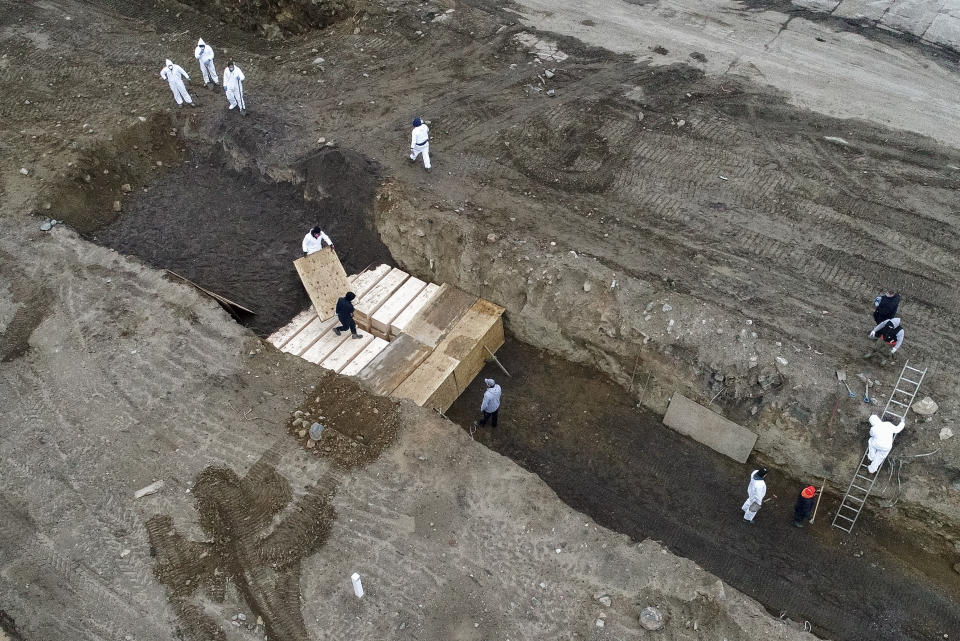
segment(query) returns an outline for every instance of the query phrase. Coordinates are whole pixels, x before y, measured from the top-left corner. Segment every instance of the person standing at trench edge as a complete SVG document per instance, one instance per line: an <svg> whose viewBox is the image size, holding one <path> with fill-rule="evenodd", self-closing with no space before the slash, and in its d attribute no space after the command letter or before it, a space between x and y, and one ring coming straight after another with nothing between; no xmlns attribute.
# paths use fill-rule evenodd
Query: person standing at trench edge
<svg viewBox="0 0 960 641"><path fill-rule="evenodd" d="M802 489L798 497L794 507L794 516L793 525L798 528L804 528L803 521L807 519L811 514L815 504L816 488L811 485Z"/></svg>
<svg viewBox="0 0 960 641"><path fill-rule="evenodd" d="M354 308L352 302L357 296L352 292L347 292L344 297L339 298L336 304L336 314L342 326L333 329L336 335L340 336L343 331L350 330L353 339L358 339L362 337L357 331L355 322L353 318Z"/></svg>

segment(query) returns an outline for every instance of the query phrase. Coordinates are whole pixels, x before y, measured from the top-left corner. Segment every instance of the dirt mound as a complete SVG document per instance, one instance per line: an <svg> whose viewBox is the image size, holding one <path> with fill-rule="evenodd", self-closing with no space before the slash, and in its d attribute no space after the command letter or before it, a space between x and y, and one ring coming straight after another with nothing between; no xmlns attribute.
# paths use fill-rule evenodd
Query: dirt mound
<svg viewBox="0 0 960 641"><path fill-rule="evenodd" d="M286 33L299 34L328 26L341 20L354 10L354 3L350 0L235 0L228 1L218 0L211 2L205 0L183 0L184 3L227 23L234 25L247 31L260 31L269 37L278 35L281 31Z"/></svg>

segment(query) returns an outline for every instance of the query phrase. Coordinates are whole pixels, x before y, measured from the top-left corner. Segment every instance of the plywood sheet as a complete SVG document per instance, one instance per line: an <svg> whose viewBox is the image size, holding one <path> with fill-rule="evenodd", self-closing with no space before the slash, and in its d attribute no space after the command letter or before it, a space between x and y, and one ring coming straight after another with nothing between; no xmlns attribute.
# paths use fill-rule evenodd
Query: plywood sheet
<svg viewBox="0 0 960 641"><path fill-rule="evenodd" d="M321 321L319 318L315 318L308 324L289 341L284 348L283 351L300 356L318 340L323 334L328 332L335 325L337 321L336 317Z"/></svg>
<svg viewBox="0 0 960 641"><path fill-rule="evenodd" d="M340 373L346 376L351 376L356 375L360 372L389 345L388 341L378 337L374 337L359 354L355 357L342 369Z"/></svg>
<svg viewBox="0 0 960 641"><path fill-rule="evenodd" d="M355 306L354 320L366 330L370 330L370 318L401 286L409 278L409 274L398 268L394 268L366 293Z"/></svg>
<svg viewBox="0 0 960 641"><path fill-rule="evenodd" d="M431 353L431 349L405 334L401 334L398 338L393 341L359 373L359 377L366 380L375 394L383 396L390 395Z"/></svg>
<svg viewBox="0 0 960 641"><path fill-rule="evenodd" d="M352 361L365 347L371 343L374 338L371 334L364 334L362 338L358 340L351 339L343 342L325 359L320 364L322 367L339 373L344 367Z"/></svg>
<svg viewBox="0 0 960 641"><path fill-rule="evenodd" d="M333 325L330 330L326 332L308 349L302 355L303 358L313 363L317 364L321 363L336 349L346 340L353 340L349 331L345 331L339 336L336 335L332 328L337 325ZM330 320L336 321L335 318Z"/></svg>
<svg viewBox="0 0 960 641"><path fill-rule="evenodd" d="M403 284L388 300L384 302L371 318L370 328L381 336L389 337L391 324L424 289L428 285L423 281L414 277L410 277Z"/></svg>
<svg viewBox="0 0 960 641"><path fill-rule="evenodd" d="M413 319L439 290L440 286L430 282L407 306L396 319L391 322L390 335L393 337L399 336L405 329Z"/></svg>
<svg viewBox="0 0 960 641"><path fill-rule="evenodd" d="M437 292L411 321L404 331L420 342L431 347L436 347L445 335L461 316L474 305L478 297L443 283Z"/></svg>
<svg viewBox="0 0 960 641"><path fill-rule="evenodd" d="M746 462L757 440L756 434L676 392L672 396L663 424L741 463Z"/></svg>
<svg viewBox="0 0 960 641"><path fill-rule="evenodd" d="M450 403L444 404L448 398L452 402L458 395L457 385L454 379L454 372L458 364L458 360L434 350L395 390L392 395L402 398L409 398L419 405L434 407L444 412ZM437 405L430 405L431 401Z"/></svg>
<svg viewBox="0 0 960 641"><path fill-rule="evenodd" d="M334 314L336 302L349 289L350 285L345 272L335 251L328 249L324 249L298 259L293 263L319 317L323 319L329 318Z"/></svg>
<svg viewBox="0 0 960 641"><path fill-rule="evenodd" d="M310 307L294 317L292 321L269 336L267 340L269 343L282 350L289 340L299 332L317 316L314 309L311 305Z"/></svg>

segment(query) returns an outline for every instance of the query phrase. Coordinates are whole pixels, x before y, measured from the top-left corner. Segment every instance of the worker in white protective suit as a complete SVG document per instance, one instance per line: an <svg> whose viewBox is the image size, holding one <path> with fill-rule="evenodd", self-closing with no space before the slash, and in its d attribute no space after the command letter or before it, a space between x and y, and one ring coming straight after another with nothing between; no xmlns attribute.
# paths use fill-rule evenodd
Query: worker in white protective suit
<svg viewBox="0 0 960 641"><path fill-rule="evenodd" d="M882 420L877 415L870 415L869 420L871 425L867 456L870 461L868 469L869 473L876 473L879 469L892 448L894 436L904 429L905 424L902 418L898 425Z"/></svg>
<svg viewBox="0 0 960 641"><path fill-rule="evenodd" d="M241 69L231 60L223 71L223 85L229 104L229 109L239 108L242 114L246 109L244 96L243 83L245 77Z"/></svg>
<svg viewBox="0 0 960 641"><path fill-rule="evenodd" d="M431 165L429 153L429 129L419 116L412 121L413 128L411 141L410 162L416 161L417 157L422 154L424 166L427 172L431 172Z"/></svg>
<svg viewBox="0 0 960 641"><path fill-rule="evenodd" d="M744 520L748 522L753 523L755 517L763 503L766 493L766 489L765 477L767 473L767 468L761 467L751 473L750 479L747 490L748 497L741 508L744 514Z"/></svg>
<svg viewBox="0 0 960 641"><path fill-rule="evenodd" d="M189 76L182 67L173 63L170 59L167 59L160 73L160 77L167 81L174 96L176 103L181 107L184 101L191 106L195 106L190 96L185 87L183 80L185 78L189 81Z"/></svg>
<svg viewBox="0 0 960 641"><path fill-rule="evenodd" d="M195 52L195 57L198 61L202 74L205 86L209 87L211 81L215 90L219 83L219 79L214 62L214 52L213 48L204 42L203 39L199 39Z"/></svg>
<svg viewBox="0 0 960 641"><path fill-rule="evenodd" d="M330 238L319 226L315 226L307 233L302 242L302 247L303 251L307 256L327 247L334 250L334 246Z"/></svg>

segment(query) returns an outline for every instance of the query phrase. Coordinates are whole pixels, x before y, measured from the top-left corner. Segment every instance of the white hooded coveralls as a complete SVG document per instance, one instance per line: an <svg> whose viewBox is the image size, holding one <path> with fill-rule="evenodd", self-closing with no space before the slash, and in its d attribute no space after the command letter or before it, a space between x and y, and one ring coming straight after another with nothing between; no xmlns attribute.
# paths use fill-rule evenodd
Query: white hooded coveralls
<svg viewBox="0 0 960 641"><path fill-rule="evenodd" d="M171 60L167 59L163 68L160 73L160 77L168 82L177 104L182 105L184 101L192 105L192 100L185 87L183 81L184 76L189 80L189 75L178 65L174 64Z"/></svg>
<svg viewBox="0 0 960 641"><path fill-rule="evenodd" d="M219 79L214 62L214 49L199 38L194 57L198 60L205 85L211 81L215 84L219 84Z"/></svg>
<svg viewBox="0 0 960 641"><path fill-rule="evenodd" d="M245 102L243 94L242 81L246 79L239 66L235 65L231 72L229 66L224 69L223 76L223 85L231 109L238 107L242 110L245 110Z"/></svg>
<svg viewBox="0 0 960 641"><path fill-rule="evenodd" d="M754 470L751 474L747 490L748 497L740 509L744 512L744 520L752 522L756 514L756 511L750 511L750 506L754 503L762 505L766 492L766 484L764 480L755 478L755 474L760 470Z"/></svg>
<svg viewBox="0 0 960 641"><path fill-rule="evenodd" d="M870 415L869 420L871 427L867 455L870 462L868 469L869 473L876 473L879 469L892 448L894 436L903 430L905 424L903 420L897 425L881 420L877 415Z"/></svg>
<svg viewBox="0 0 960 641"><path fill-rule="evenodd" d="M332 241L328 235L321 231L319 237L313 238L312 231L307 233L302 242L302 248L305 254L309 255L324 248L326 246L332 247L333 245Z"/></svg>
<svg viewBox="0 0 960 641"><path fill-rule="evenodd" d="M431 168L429 153L429 129L426 124L422 123L418 126L413 128L412 133L410 159L415 161L422 152L424 166L427 170Z"/></svg>

